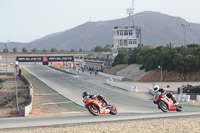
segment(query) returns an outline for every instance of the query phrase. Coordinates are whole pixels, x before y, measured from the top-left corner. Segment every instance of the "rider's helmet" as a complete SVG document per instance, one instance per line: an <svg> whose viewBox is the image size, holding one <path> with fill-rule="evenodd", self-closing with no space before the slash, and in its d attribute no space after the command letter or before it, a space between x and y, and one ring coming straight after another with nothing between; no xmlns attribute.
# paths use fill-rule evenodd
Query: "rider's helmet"
<svg viewBox="0 0 200 133"><path fill-rule="evenodd" d="M82 97L84 98L85 96L89 96L89 93L86 91L82 93Z"/></svg>
<svg viewBox="0 0 200 133"><path fill-rule="evenodd" d="M154 89L155 93L156 92L159 90L159 86L157 85L155 85L153 89Z"/></svg>

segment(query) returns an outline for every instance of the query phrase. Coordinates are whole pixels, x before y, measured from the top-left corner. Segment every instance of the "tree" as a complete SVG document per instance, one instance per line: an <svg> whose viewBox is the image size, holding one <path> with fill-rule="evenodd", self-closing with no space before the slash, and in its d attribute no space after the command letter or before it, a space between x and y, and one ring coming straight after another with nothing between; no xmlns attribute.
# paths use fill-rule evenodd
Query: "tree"
<svg viewBox="0 0 200 133"><path fill-rule="evenodd" d="M6 53L10 52L9 51L8 48L4 48L3 52Z"/></svg>
<svg viewBox="0 0 200 133"><path fill-rule="evenodd" d="M82 52L83 51L81 47L79 50L79 52Z"/></svg>
<svg viewBox="0 0 200 133"><path fill-rule="evenodd" d="M15 48L17 47L13 48L13 52L16 53L17 53L17 48Z"/></svg>
<svg viewBox="0 0 200 133"><path fill-rule="evenodd" d="M115 66L119 64L127 64L128 62L128 52L126 51L122 51L124 52L121 52L115 57L114 62L112 65Z"/></svg>
<svg viewBox="0 0 200 133"><path fill-rule="evenodd" d="M45 49L42 50L43 54L44 53L48 51Z"/></svg>
<svg viewBox="0 0 200 133"><path fill-rule="evenodd" d="M32 52L37 52L37 48L34 48L33 47Z"/></svg>
<svg viewBox="0 0 200 133"><path fill-rule="evenodd" d="M71 49L71 52L75 52L75 50L73 49Z"/></svg>
<svg viewBox="0 0 200 133"><path fill-rule="evenodd" d="M183 46L174 48L172 43L169 43L166 47L160 46L155 48L149 47L137 48L128 51L124 49L120 49L120 52L116 57L113 64L114 66L118 64L122 64L126 63L130 64L134 63L142 65L141 69L145 69L145 71L154 70L154 69L158 69L158 66L162 66L163 70L169 70L167 71L175 70L179 71L182 75L187 72L192 72L199 71L200 69L200 44L194 44L188 45L187 53L186 54Z"/></svg>
<svg viewBox="0 0 200 133"><path fill-rule="evenodd" d="M24 48L26 47L22 48L22 52L25 53L27 53L28 52L26 48Z"/></svg>
<svg viewBox="0 0 200 133"><path fill-rule="evenodd" d="M104 52L112 52L112 46L108 44L101 50Z"/></svg>
<svg viewBox="0 0 200 133"><path fill-rule="evenodd" d="M100 46L96 46L94 49L94 52L102 52L103 50L104 49Z"/></svg>
<svg viewBox="0 0 200 133"><path fill-rule="evenodd" d="M53 53L58 51L57 50L56 48L51 48L51 52Z"/></svg>

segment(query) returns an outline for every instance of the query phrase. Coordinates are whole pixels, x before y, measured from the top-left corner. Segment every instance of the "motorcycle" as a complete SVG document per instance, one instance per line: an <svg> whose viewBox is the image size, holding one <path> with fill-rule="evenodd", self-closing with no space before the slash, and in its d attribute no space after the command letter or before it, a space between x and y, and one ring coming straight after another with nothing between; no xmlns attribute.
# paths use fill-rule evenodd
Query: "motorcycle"
<svg viewBox="0 0 200 133"><path fill-rule="evenodd" d="M159 95L156 93L155 92L153 100L154 104L157 104L159 109L160 109L164 112L173 111L181 112L182 110L182 106L180 104L176 105L173 104L173 100L172 99L167 97L166 95L162 95L161 92Z"/></svg>
<svg viewBox="0 0 200 133"><path fill-rule="evenodd" d="M101 114L108 114L115 115L117 114L117 110L115 106L110 104L106 105L103 105L105 104L96 97L98 96L89 96L87 99L83 100L83 101L85 105L85 106L92 115L97 116ZM106 99L105 96L104 99Z"/></svg>

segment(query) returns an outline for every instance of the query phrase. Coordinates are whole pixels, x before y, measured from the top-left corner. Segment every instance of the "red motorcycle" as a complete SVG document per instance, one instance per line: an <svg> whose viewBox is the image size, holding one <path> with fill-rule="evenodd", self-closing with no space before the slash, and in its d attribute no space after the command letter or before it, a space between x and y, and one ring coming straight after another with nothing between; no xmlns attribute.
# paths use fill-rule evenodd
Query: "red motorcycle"
<svg viewBox="0 0 200 133"><path fill-rule="evenodd" d="M85 106L92 115L97 116L101 114L108 114L115 115L117 114L117 110L115 106L113 105L105 105L104 107L104 103L97 98L97 96L92 95L94 96L87 96L89 97L85 100L83 100L83 101L85 105ZM104 99L106 99L105 96Z"/></svg>
<svg viewBox="0 0 200 133"><path fill-rule="evenodd" d="M166 95L162 95L161 93L157 94L159 93L155 93L154 96L153 100L154 104L157 104L159 109L160 109L164 112L171 111L176 111L181 112L182 110L182 106L179 104L175 105L174 106L173 101L172 99L167 97Z"/></svg>

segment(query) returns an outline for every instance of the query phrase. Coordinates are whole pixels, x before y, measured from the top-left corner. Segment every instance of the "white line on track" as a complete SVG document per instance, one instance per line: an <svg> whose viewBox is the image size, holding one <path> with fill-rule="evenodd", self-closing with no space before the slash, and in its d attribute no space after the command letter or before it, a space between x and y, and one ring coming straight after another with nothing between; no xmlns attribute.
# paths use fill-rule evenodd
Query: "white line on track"
<svg viewBox="0 0 200 133"><path fill-rule="evenodd" d="M58 95L60 93L42 93L40 94L33 94L36 96L43 96L54 95Z"/></svg>
<svg viewBox="0 0 200 133"><path fill-rule="evenodd" d="M61 112L61 114L71 114L84 113L89 113L86 111L82 112Z"/></svg>
<svg viewBox="0 0 200 133"><path fill-rule="evenodd" d="M44 103L40 105L52 105L59 104L72 103L72 101L69 101L65 102L60 102L48 103Z"/></svg>
<svg viewBox="0 0 200 133"><path fill-rule="evenodd" d="M80 84L72 80L68 79L70 81L84 88L86 88L96 92L100 92L96 90L87 86ZM81 80L85 82L87 82L87 81L80 79Z"/></svg>

